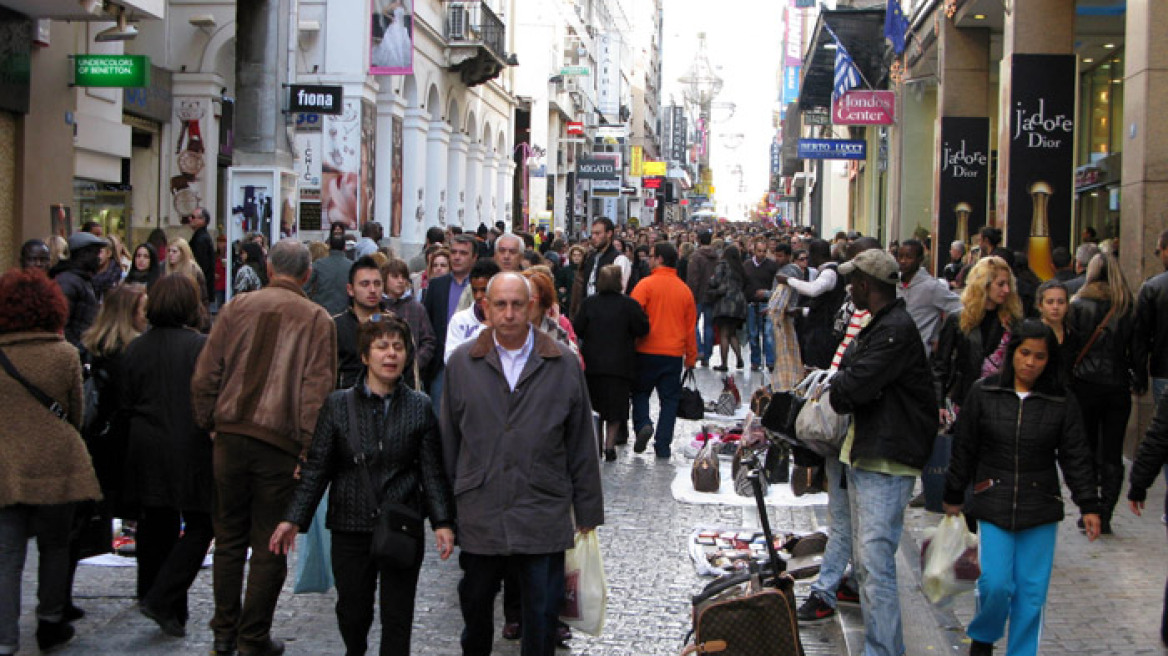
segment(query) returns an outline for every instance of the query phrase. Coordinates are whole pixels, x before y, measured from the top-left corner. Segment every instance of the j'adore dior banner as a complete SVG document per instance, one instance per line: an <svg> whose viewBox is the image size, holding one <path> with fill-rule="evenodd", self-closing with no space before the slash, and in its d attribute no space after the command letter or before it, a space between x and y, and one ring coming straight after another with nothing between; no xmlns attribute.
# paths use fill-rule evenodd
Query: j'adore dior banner
<svg viewBox="0 0 1168 656"><path fill-rule="evenodd" d="M1028 251L1030 268L1044 281L1055 275L1050 252L1055 246L1069 246L1073 195L1076 63L1074 55L1012 55L1010 70L1010 103L1002 118L1009 140L1009 160L1004 172L1008 177L1008 191L1006 212L1009 249Z"/></svg>
<svg viewBox="0 0 1168 656"><path fill-rule="evenodd" d="M989 119L984 117L941 117L940 122L939 154L940 170L938 196L939 202L934 252L945 258L950 244L953 240L961 240L969 244L970 238L986 221L990 166Z"/></svg>

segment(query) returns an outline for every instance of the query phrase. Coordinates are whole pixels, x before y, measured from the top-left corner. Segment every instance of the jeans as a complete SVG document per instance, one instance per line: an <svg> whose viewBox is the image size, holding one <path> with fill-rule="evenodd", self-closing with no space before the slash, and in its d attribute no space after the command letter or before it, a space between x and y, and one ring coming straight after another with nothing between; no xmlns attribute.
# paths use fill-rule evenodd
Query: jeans
<svg viewBox="0 0 1168 656"><path fill-rule="evenodd" d="M28 540L35 535L39 554L38 573L38 605L36 613L39 620L50 622L61 622L69 591L69 538L75 504L58 505L13 505L0 508L0 653L15 653L19 647L22 575L27 552Z"/></svg>
<svg viewBox="0 0 1168 656"><path fill-rule="evenodd" d="M765 364L768 371L774 367L775 356L774 335L769 317L765 312L766 303L749 303L747 311L747 321L748 341L750 349L752 367L758 368L762 363L761 355L765 354ZM760 336L762 345L760 350Z"/></svg>
<svg viewBox="0 0 1168 656"><path fill-rule="evenodd" d="M852 557L853 545L851 511L848 494L848 489L842 486L845 467L837 457L827 456L825 460L825 468L828 485L829 502L828 507L829 522L828 541L817 580L811 585L811 593L816 595L830 607L835 608L837 604L836 594L845 573L847 565Z"/></svg>
<svg viewBox="0 0 1168 656"><path fill-rule="evenodd" d="M292 476L297 464L295 456L259 440L240 435L219 433L213 445L214 487L215 509L213 519L216 550L213 565L213 587L215 610L210 625L216 640L237 641L241 650L256 650L268 642L274 612L287 572L287 556L272 553L268 546L270 537L283 517L297 482ZM244 574L245 564L248 565L246 593L244 598ZM253 550L248 564L247 555L249 547Z"/></svg>
<svg viewBox="0 0 1168 656"><path fill-rule="evenodd" d="M703 360L708 361L712 354L714 343L713 314L713 304L707 303L697 303L698 315L698 320L694 330L697 334L698 352L698 357Z"/></svg>
<svg viewBox="0 0 1168 656"><path fill-rule="evenodd" d="M979 562L982 571L977 583L977 613L966 630L969 637L980 642L994 643L1003 636L1009 618L1008 656L1032 656L1038 653L1044 609L1053 564L1058 524L1054 522L1019 531L1009 531L985 521L979 521Z"/></svg>
<svg viewBox="0 0 1168 656"><path fill-rule="evenodd" d="M654 441L654 446L657 456L669 457L674 434L678 402L680 397L683 360L681 356L669 356L638 353L636 362L637 376L632 388L632 403L634 431L639 432L641 428L652 425L649 410L649 397L656 388L660 406Z"/></svg>
<svg viewBox="0 0 1168 656"><path fill-rule="evenodd" d="M408 569L380 566L370 556L372 533L362 533L333 531L331 553L332 569L337 589L336 613L340 632L346 648L346 656L361 656L367 652L369 630L372 624L375 592L378 592L381 627L381 641L378 653L382 656L409 655L416 589L421 564Z"/></svg>
<svg viewBox="0 0 1168 656"><path fill-rule="evenodd" d="M897 583L896 556L903 528L904 512L913 490L916 477L895 476L848 467L847 480L853 530L853 557L860 594L865 631L864 656L901 656L905 651Z"/></svg>
<svg viewBox="0 0 1168 656"><path fill-rule="evenodd" d="M163 615L175 617L184 625L189 617L187 593L201 568L214 534L210 514L197 512L184 513L172 508L143 508L137 524L138 595L140 602Z"/></svg>
<svg viewBox="0 0 1168 656"><path fill-rule="evenodd" d="M501 582L506 574L515 572L519 582L522 612L521 656L553 656L556 651L556 628L564 592L564 553L500 555L479 555L462 551L459 556L459 562L464 574L458 586L460 604L465 626L460 640L464 656L487 656L492 652L494 620L494 604Z"/></svg>

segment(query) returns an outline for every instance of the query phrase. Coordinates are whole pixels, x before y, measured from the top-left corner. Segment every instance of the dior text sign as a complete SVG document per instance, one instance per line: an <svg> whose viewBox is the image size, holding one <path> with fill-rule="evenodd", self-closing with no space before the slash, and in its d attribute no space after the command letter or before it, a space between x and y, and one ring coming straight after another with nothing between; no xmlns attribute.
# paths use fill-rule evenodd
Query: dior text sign
<svg viewBox="0 0 1168 656"><path fill-rule="evenodd" d="M986 221L990 168L989 119L984 117L942 117L940 123L939 158L942 164L939 178L937 214L935 218L936 247L934 251L941 260L937 262L938 268L947 264L948 245L955 240L968 241Z"/></svg>

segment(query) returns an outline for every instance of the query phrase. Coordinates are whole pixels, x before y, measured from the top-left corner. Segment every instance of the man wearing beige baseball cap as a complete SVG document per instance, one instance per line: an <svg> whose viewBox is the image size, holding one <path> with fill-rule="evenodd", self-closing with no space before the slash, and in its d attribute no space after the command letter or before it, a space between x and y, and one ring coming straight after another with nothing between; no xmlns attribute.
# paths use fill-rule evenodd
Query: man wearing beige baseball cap
<svg viewBox="0 0 1168 656"><path fill-rule="evenodd" d="M900 541L905 507L912 495L914 484L930 455L937 428L938 415L927 358L918 330L902 299L897 299L898 264L890 254L880 249L865 250L837 270L848 279L855 308L871 311L871 319L844 353L838 373L831 379L829 397L834 411L853 414L852 425L839 457L847 467L847 482L853 520L852 529L865 630L865 655L898 656L905 652L897 588L896 551Z"/></svg>

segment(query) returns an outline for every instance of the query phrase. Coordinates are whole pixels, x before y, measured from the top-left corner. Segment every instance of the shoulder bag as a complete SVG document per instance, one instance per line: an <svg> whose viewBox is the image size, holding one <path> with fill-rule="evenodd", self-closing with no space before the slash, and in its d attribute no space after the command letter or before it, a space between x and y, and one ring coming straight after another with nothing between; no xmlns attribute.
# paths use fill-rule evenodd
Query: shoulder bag
<svg viewBox="0 0 1168 656"><path fill-rule="evenodd" d="M8 374L12 378L19 383L35 398L55 416L68 423L67 414L63 407L60 403L27 380L15 367L8 357L0 349L0 364Z"/></svg>
<svg viewBox="0 0 1168 656"><path fill-rule="evenodd" d="M676 416L681 419L694 420L703 420L705 409L705 404L700 392L697 388L694 371L688 368L682 375L680 396Z"/></svg>
<svg viewBox="0 0 1168 656"><path fill-rule="evenodd" d="M1085 358L1090 349L1101 335L1103 331L1114 315L1116 307L1114 303L1108 312L1096 328L1079 353L1072 368L1072 373L1081 363Z"/></svg>
<svg viewBox="0 0 1168 656"><path fill-rule="evenodd" d="M423 556L423 521L421 515L406 505L381 499L374 484L370 471L369 458L361 448L357 407L357 390L351 387L346 394L349 423L347 438L354 453L354 464L361 469L367 492L374 503L373 522L374 526L369 554L380 563L399 569L407 569L419 566Z"/></svg>
<svg viewBox="0 0 1168 656"><path fill-rule="evenodd" d="M699 492L710 493L715 493L719 492L721 482L720 477L720 463L714 443L707 438L706 442L696 457L692 466L691 480L695 490Z"/></svg>
<svg viewBox="0 0 1168 656"><path fill-rule="evenodd" d="M833 372L823 372L822 376L812 384L808 391L808 400L800 411L796 421L795 436L805 447L821 456L838 456L845 440L851 418L845 414L839 414L831 407L829 385Z"/></svg>

